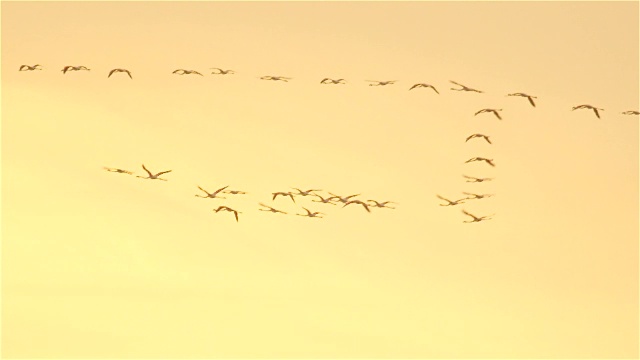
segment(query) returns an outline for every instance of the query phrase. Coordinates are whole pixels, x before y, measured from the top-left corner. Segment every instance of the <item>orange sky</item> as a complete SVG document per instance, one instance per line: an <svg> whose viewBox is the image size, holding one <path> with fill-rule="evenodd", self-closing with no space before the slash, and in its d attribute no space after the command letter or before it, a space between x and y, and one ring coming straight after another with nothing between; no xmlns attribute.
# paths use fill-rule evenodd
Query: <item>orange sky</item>
<svg viewBox="0 0 640 360"><path fill-rule="evenodd" d="M638 358L638 118L620 112L639 109L639 2L134 2L2 2L2 356L9 358L171 358L340 358L363 357L414 358ZM271 193L295 187L399 203L394 210L318 204L306 198L271 200ZM103 165L143 173L143 163L153 171L173 170L163 182L106 172ZM196 199L197 185L211 191L226 185L249 193L224 199ZM457 200L465 192L490 193L496 196L443 208L437 194ZM467 225L461 208L477 215L495 215L491 220ZM292 216L304 207L328 214L322 220ZM451 91L450 79L483 91L479 93ZM238 223L231 214L211 212L222 204L242 211ZM537 96L535 109L525 99L505 96L518 91ZM260 201L286 211L286 215L258 211ZM496 167L464 161L477 155L495 160ZM65 65L85 65L92 71L61 74ZM604 109L599 120L591 110L570 110L581 103ZM501 108L502 122L490 114L473 115L482 108ZM496 179L480 184L466 183L463 174ZM324 77L347 79L347 85L319 85ZM464 138L474 133L490 134L493 144ZM235 69L236 75L210 75L211 67ZM258 80L265 75L292 77L288 83ZM370 86L364 80L398 80L391 86ZM43 64L43 71L17 71L22 64ZM171 74L178 68L198 70L205 76ZM408 88L422 82L432 84L440 91ZM133 79L124 74L106 75L114 68L130 69Z"/></svg>

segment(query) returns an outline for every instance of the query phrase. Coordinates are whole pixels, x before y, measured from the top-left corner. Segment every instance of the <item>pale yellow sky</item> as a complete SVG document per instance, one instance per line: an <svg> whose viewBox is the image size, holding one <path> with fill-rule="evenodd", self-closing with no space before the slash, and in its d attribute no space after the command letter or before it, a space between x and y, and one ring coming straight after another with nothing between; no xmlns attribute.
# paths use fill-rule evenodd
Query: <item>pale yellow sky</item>
<svg viewBox="0 0 640 360"><path fill-rule="evenodd" d="M2 356L8 358L342 358L365 357L415 358L638 358L638 117L620 114L639 106L639 4L633 2L2 2ZM330 206L304 198L271 200L270 193L295 187L399 203L396 210ZM103 171L103 165L142 173L143 162L153 172L173 169L160 182ZM209 191L227 185L248 195L226 195L228 200L196 198L198 184ZM458 200L464 191L496 196L442 208L436 194ZM497 214L491 220L467 225L461 208L478 215ZM291 216L303 207L328 214L322 220ZM477 93L451 91L450 79L485 92ZM225 204L242 212L237 223L231 214L210 211ZM288 212L287 216L258 211L260 201ZM600 120L589 110L570 110L581 103L603 108ZM535 109L525 99L505 96L518 91L537 96ZM502 108L502 122L490 114L473 115L482 108ZM495 160L496 167L464 161L477 155ZM65 65L85 65L92 71L61 74ZM172 75L177 68L200 70L204 77ZM463 174L496 179L482 184L466 183ZM347 85L319 85L324 77L347 79ZM491 135L492 145L478 139L463 141L474 132ZM288 83L257 80L266 75L292 77ZM398 80L394 85L373 87L364 80ZM43 71L17 71L22 64L42 64ZM237 71L226 76L209 74L213 66ZM440 93L409 87L422 82L434 85ZM124 74L107 75L114 67L130 69L133 79Z"/></svg>

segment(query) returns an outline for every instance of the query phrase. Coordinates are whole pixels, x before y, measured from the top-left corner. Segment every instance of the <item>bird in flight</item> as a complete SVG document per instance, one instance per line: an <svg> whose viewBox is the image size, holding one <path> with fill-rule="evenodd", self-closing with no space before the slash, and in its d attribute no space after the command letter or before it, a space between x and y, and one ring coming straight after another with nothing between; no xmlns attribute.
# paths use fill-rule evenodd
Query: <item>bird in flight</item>
<svg viewBox="0 0 640 360"><path fill-rule="evenodd" d="M112 172L121 173L132 175L133 173L133 172L117 168L103 167L106 171Z"/></svg>
<svg viewBox="0 0 640 360"><path fill-rule="evenodd" d="M414 85L408 90L410 90L421 87L427 88L431 88L438 94L439 94L438 90L433 86L429 84L423 83L418 83Z"/></svg>
<svg viewBox="0 0 640 360"><path fill-rule="evenodd" d="M528 99L530 103L533 107L536 107L536 105L533 99L537 98L536 96L532 96L524 93L512 93L507 95L508 96L517 96L524 97L528 98Z"/></svg>
<svg viewBox="0 0 640 360"><path fill-rule="evenodd" d="M344 79L340 79L334 80L329 78L325 78L319 83L324 84L346 84L346 80Z"/></svg>
<svg viewBox="0 0 640 360"><path fill-rule="evenodd" d="M369 84L369 86L383 86L393 84L399 80L383 81L379 81L369 80L365 80L368 82L372 82L375 84Z"/></svg>
<svg viewBox="0 0 640 360"><path fill-rule="evenodd" d="M334 199L338 199L340 202L344 203L348 202L350 198L361 195L362 194L349 195L351 196L343 197L339 196L329 192L329 194L333 196L328 199L330 200Z"/></svg>
<svg viewBox="0 0 640 360"><path fill-rule="evenodd" d="M640 112L638 111L624 111L626 112L622 112L622 114L629 115L640 115Z"/></svg>
<svg viewBox="0 0 640 360"><path fill-rule="evenodd" d="M203 76L202 74L197 71L193 70L190 70L178 69L174 71L173 70L173 74L182 75L190 74L194 74L198 75Z"/></svg>
<svg viewBox="0 0 640 360"><path fill-rule="evenodd" d="M477 194L465 192L463 192L463 194L471 196L472 197L467 197L467 199L481 199L486 197L490 197L494 195L492 194Z"/></svg>
<svg viewBox="0 0 640 360"><path fill-rule="evenodd" d="M450 80L450 82L461 87L462 88L456 89L458 88L451 88L451 90L460 91L465 91L483 93L483 91L482 91L468 87L459 83Z"/></svg>
<svg viewBox="0 0 640 360"><path fill-rule="evenodd" d="M344 203L343 208L350 204L359 204L363 206L367 212L371 212L368 205L365 203L359 200L352 200L350 201L346 201L348 202Z"/></svg>
<svg viewBox="0 0 640 360"><path fill-rule="evenodd" d="M221 188L217 190L212 193L210 193L201 187L199 186L197 186L199 189L207 194L207 196L199 195L196 194L195 196L197 197L204 198L216 198L227 199L222 197L217 196L219 193L228 187L228 185L226 186Z"/></svg>
<svg viewBox="0 0 640 360"><path fill-rule="evenodd" d="M501 109L490 109L486 108L488 109L483 109L476 112L474 116L479 115L477 114L488 112L492 112L499 120L503 120L502 119L498 112L503 110Z"/></svg>
<svg viewBox="0 0 640 360"><path fill-rule="evenodd" d="M440 206L452 206L464 203L465 199L466 200L468 199L464 198L457 200L453 201L445 198L440 195L437 195L438 198L447 202L447 204L440 204Z"/></svg>
<svg viewBox="0 0 640 360"><path fill-rule="evenodd" d="M478 178L465 175L462 176L468 179L467 182L479 182L490 181L494 179L492 178Z"/></svg>
<svg viewBox="0 0 640 360"><path fill-rule="evenodd" d="M289 82L287 81L292 79L293 78L278 76L263 76L259 79L266 80L280 81Z"/></svg>
<svg viewBox="0 0 640 360"><path fill-rule="evenodd" d="M19 71L29 71L38 70L42 70L42 69L40 64L37 64L33 66L25 65L21 65L19 69Z"/></svg>
<svg viewBox="0 0 640 360"><path fill-rule="evenodd" d="M475 138L484 138L489 144L493 144L492 143L489 138L490 137L482 134L476 133L478 134L475 134L471 135L466 138L465 142L467 142L472 139Z"/></svg>
<svg viewBox="0 0 640 360"><path fill-rule="evenodd" d="M317 216L320 215L326 215L326 214L319 212L312 212L309 210L303 207L304 210L306 210L307 214L295 214L299 216L314 217L322 218L322 216Z"/></svg>
<svg viewBox="0 0 640 360"><path fill-rule="evenodd" d="M272 193L273 197L272 200L276 200L274 199L278 196L289 196L295 204L294 194L290 192L274 192L276 193Z"/></svg>
<svg viewBox="0 0 640 360"><path fill-rule="evenodd" d="M297 193L296 195L304 196L315 195L317 194L312 194L312 192L317 191L323 191L321 190L316 189L312 189L304 191L303 191L300 189L292 187L292 189L294 189L298 191L298 195Z"/></svg>
<svg viewBox="0 0 640 360"><path fill-rule="evenodd" d="M269 206L262 203L260 203L258 204L268 209L258 209L261 211L268 211L274 213L280 213L287 214L286 212L279 210L278 210L274 208Z"/></svg>
<svg viewBox="0 0 640 360"><path fill-rule="evenodd" d="M125 69L114 69L110 71L108 77L110 77L113 73L118 72L124 72L128 74L131 79L132 79L132 76L129 70Z"/></svg>
<svg viewBox="0 0 640 360"><path fill-rule="evenodd" d="M465 163L467 163L475 161L484 161L490 165L494 167L495 167L495 164L493 163L493 159L489 159L481 157L473 157L466 161Z"/></svg>
<svg viewBox="0 0 640 360"><path fill-rule="evenodd" d="M224 191L223 192L223 193L230 194L247 194L247 192L235 190L226 190Z"/></svg>
<svg viewBox="0 0 640 360"><path fill-rule="evenodd" d="M235 74L235 72L234 71L229 69L230 70L225 70L218 68L209 68L215 71L211 73L214 74L219 74L223 75L230 74Z"/></svg>
<svg viewBox="0 0 640 360"><path fill-rule="evenodd" d="M600 116L598 110L603 111L605 110L603 109L597 108L593 106L584 104L586 105L582 105L574 106L572 109L572 111L579 109L592 109L597 117L600 119Z"/></svg>
<svg viewBox="0 0 640 360"><path fill-rule="evenodd" d="M160 175L171 172L172 170L165 171L154 174L153 174L146 168L144 164L142 164L142 168L148 173L148 177L137 176L137 177L147 179L155 179L160 180L167 181L167 179L159 178Z"/></svg>
<svg viewBox="0 0 640 360"><path fill-rule="evenodd" d="M462 212L467 215L472 217L473 219L474 220L466 221L462 221L466 223L479 222L485 220L490 220L492 215L493 217L495 214L487 216L478 217L468 212L463 209Z"/></svg>
<svg viewBox="0 0 640 360"><path fill-rule="evenodd" d="M373 204L369 204L369 206L377 207L380 208L384 208L395 209L395 207L388 206L387 204L396 204L396 203L391 201L379 202L375 200L366 200L369 202L373 202Z"/></svg>
<svg viewBox="0 0 640 360"><path fill-rule="evenodd" d="M84 66L66 66L61 70L63 73L64 74L69 71L77 71L84 70L89 71L91 70Z"/></svg>
<svg viewBox="0 0 640 360"><path fill-rule="evenodd" d="M337 205L331 200L335 197L326 198L326 199L321 196L322 195L315 194L311 194L314 195L320 199L319 201L317 200L310 200L313 202L324 203L333 205Z"/></svg>
<svg viewBox="0 0 640 360"><path fill-rule="evenodd" d="M213 211L217 213L220 211L226 211L234 213L236 221L238 222L238 214L242 212L239 212L226 206L220 206L216 209L213 209Z"/></svg>

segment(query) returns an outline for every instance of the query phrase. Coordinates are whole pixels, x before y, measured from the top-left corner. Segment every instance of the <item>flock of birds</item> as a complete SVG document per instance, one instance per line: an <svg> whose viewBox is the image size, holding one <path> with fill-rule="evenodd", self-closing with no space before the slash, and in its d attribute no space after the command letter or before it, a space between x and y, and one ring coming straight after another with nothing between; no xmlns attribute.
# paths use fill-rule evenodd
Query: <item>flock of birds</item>
<svg viewBox="0 0 640 360"><path fill-rule="evenodd" d="M318 193L324 190L314 189L302 190L298 188L291 188L297 192L287 191L273 192L271 200L275 201L277 197L289 197L295 205L296 203L296 197L313 197L317 200L310 200L313 202L334 205L342 204L343 208L353 204L358 205L371 214L371 208L383 208L396 209L388 204L398 204L391 201L364 200L352 199L362 194L357 194L346 196L341 196L330 192L324 196ZM195 194L195 197L210 199L228 199L222 196L220 194L243 195L247 194L247 192L238 190L229 190L228 185L211 192L199 186L196 187L205 194ZM143 163L142 168L146 172L147 176L136 175L136 177L144 179L168 181L168 180L159 176L172 172L172 170L168 170L155 173L151 172ZM226 205L222 205L212 210L216 213L223 211L233 213L237 223L239 220L239 214L243 213ZM317 211L312 211L303 206L302 208L306 213L297 213L293 215L315 218L320 218L327 214ZM258 202L261 207L257 210L287 215L288 213L263 203L264 202ZM134 175L133 171L126 170L119 168L103 167L106 171L111 172L130 175Z"/></svg>
<svg viewBox="0 0 640 360"><path fill-rule="evenodd" d="M295 204L295 196L312 196L318 199L313 202L335 205L342 202L343 207L354 204L362 206L368 213L372 207L395 209L387 204L395 204L390 201L380 202L373 200L364 201L351 198L361 195L359 194L343 197L330 193L324 197L316 192L321 190L311 190L303 191L294 187L299 192L278 192L272 193L272 200L279 196L290 197ZM470 200L477 200L494 196L493 194L479 194L467 192L462 193L468 196L455 200L450 200L440 195L436 197L446 202L440 206L453 206L463 204ZM223 187L211 193L199 186L197 187L207 195L195 195L204 198L223 198L219 196L220 193L233 194L247 194L243 191L226 190L228 186ZM501 115L502 109L492 108L486 108L475 112L474 117L483 114L492 114L499 120L503 120ZM451 84L457 85L449 90L482 93L483 91L450 80ZM592 110L597 118L601 118L600 113L603 109L587 104L573 106L572 111L580 109ZM472 218L467 223L479 222L491 219L495 214L487 216L477 216L463 209L462 213ZM526 98L532 107L536 107L535 96L520 92L507 94L508 97L519 97ZM492 167L496 166L493 159L475 156L469 159L464 163L483 162ZM436 87L427 83L416 83L408 89L412 90L422 88L433 90L436 94L441 94ZM87 66L64 66L61 70L63 74L74 71L91 71ZM152 173L143 165L148 177L137 176L141 178L167 181L159 176L172 170L156 173ZM465 142L475 139L484 140L487 144L492 144L489 136L479 133L468 135ZM323 78L319 84L345 85L347 81L343 78L337 79ZM227 206L220 206L213 210L216 214L222 211L233 213L237 222L240 212ZM293 78L281 76L261 76L260 80L289 82ZM386 86L395 84L397 80L380 81L376 80L366 80L370 86ZM229 75L236 73L232 69L210 68L212 75ZM301 207L307 212L294 215L309 217L320 217L327 214ZM205 75L195 70L177 69L171 74L180 75ZM474 183L480 183L493 180L493 178L481 178L463 175L467 182ZM129 69L116 68L109 71L108 78L117 73L123 73L134 79ZM42 64L20 66L19 71L29 71L42 70ZM259 205L264 208L258 210L286 214L287 213L260 202ZM133 175L133 172L116 168L105 167L107 171ZM640 115L636 109L622 112L625 115Z"/></svg>
<svg viewBox="0 0 640 360"><path fill-rule="evenodd" d="M600 118L600 112L605 110L588 104L573 106L572 111L580 109L584 109L593 110L596 117ZM483 93L483 91L472 88L454 81L449 81L453 84L459 87L450 90ZM212 75L226 75L235 74L235 70L216 68L210 68ZM177 69L171 73L178 75L195 75L204 76L203 74L195 70ZM388 80L384 81L372 80L365 80L372 83L368 86L385 86L395 84L398 80ZM63 74L73 71L91 71L85 66L66 66L61 70ZM258 79L265 80L287 82L293 78L281 76L263 76ZM21 65L18 71L28 71L43 70L41 63L34 65ZM522 93L511 93L506 96L515 96L527 98L530 104L534 107L536 106L534 99L538 97ZM435 93L440 94L436 87L430 84L424 83L417 83L408 88L411 90L418 88L431 88ZM325 78L320 81L320 84L346 84L346 79L337 79ZM133 80L131 72L127 69L120 68L116 68L109 71L108 78L117 73L125 73ZM492 112L498 119L502 120L499 113L502 109L484 109L477 112L476 115L483 112ZM626 115L640 115L640 112L636 110L629 110L620 113Z"/></svg>

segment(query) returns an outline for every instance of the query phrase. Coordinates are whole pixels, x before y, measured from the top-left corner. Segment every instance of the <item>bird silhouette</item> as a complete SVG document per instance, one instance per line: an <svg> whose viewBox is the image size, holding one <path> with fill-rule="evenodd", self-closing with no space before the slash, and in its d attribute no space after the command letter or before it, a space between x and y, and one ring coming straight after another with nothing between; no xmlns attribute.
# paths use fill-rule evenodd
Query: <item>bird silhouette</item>
<svg viewBox="0 0 640 360"><path fill-rule="evenodd" d="M472 92L483 93L483 91L477 90L461 84L450 80L450 82L461 87L462 88L456 89L458 88L451 88L451 90L460 91L467 91Z"/></svg>
<svg viewBox="0 0 640 360"><path fill-rule="evenodd" d="M218 68L209 68L215 71L211 73L214 74L219 74L221 75L232 74L236 73L232 70L225 70Z"/></svg>
<svg viewBox="0 0 640 360"><path fill-rule="evenodd" d="M600 111L604 111L604 109L597 108L593 106L585 104L586 105L582 105L574 106L572 109L572 111L579 109L589 109L593 110L596 116L600 119L599 109Z"/></svg>
<svg viewBox="0 0 640 360"><path fill-rule="evenodd" d="M267 208L268 209L258 209L261 211L266 211L274 213L278 213L287 214L286 212L276 209L270 206L266 205L262 203L259 203L259 205L260 205Z"/></svg>
<svg viewBox="0 0 640 360"><path fill-rule="evenodd" d="M149 171L145 166L146 165L142 164L142 168L148 173L148 177L138 176L136 177L140 178L149 179L153 179L167 181L167 179L159 178L160 175L171 172L172 170L165 171L154 174Z"/></svg>
<svg viewBox="0 0 640 360"><path fill-rule="evenodd" d="M513 96L526 97L530 103L533 107L536 107L536 105L533 99L538 97L534 96L533 96L523 93L512 93L507 95L508 96Z"/></svg>
<svg viewBox="0 0 640 360"><path fill-rule="evenodd" d="M312 212L306 208L303 207L304 210L306 210L307 214L295 214L299 216L313 217L322 218L322 216L317 216L320 215L326 215L326 214L319 212Z"/></svg>
<svg viewBox="0 0 640 360"><path fill-rule="evenodd" d="M494 179L492 178L478 178L465 175L462 176L468 179L467 182L479 182L490 181Z"/></svg>
<svg viewBox="0 0 640 360"><path fill-rule="evenodd" d="M220 211L226 211L234 213L234 215L237 223L239 219L238 216L238 214L242 212L239 212L226 206L220 206L216 209L213 209L213 211L217 213Z"/></svg>
<svg viewBox="0 0 640 360"><path fill-rule="evenodd" d="M495 167L495 164L493 163L493 159L489 159L481 157L473 157L466 161L465 163L473 162L474 161L484 161L493 167Z"/></svg>
<svg viewBox="0 0 640 360"><path fill-rule="evenodd" d="M346 80L344 79L340 79L334 80L329 78L325 78L319 83L324 84L346 84Z"/></svg>
<svg viewBox="0 0 640 360"><path fill-rule="evenodd" d="M131 79L132 79L132 76L129 70L125 69L114 69L110 71L108 77L109 77L113 74L117 72L124 72L128 74Z"/></svg>
<svg viewBox="0 0 640 360"><path fill-rule="evenodd" d="M21 65L19 69L19 71L29 71L38 70L42 70L41 65L39 64L37 64L32 66L26 65Z"/></svg>
<svg viewBox="0 0 640 360"><path fill-rule="evenodd" d="M362 205L367 212L371 212L368 205L365 203L359 200L353 200L351 201L346 201L348 202L344 203L343 208L347 206L347 205L354 204L358 204Z"/></svg>
<svg viewBox="0 0 640 360"><path fill-rule="evenodd" d="M212 193L210 193L201 187L197 185L198 189L199 189L207 194L207 196L199 195L196 194L195 196L197 197L204 198L214 198L227 199L217 195L229 186L229 185L226 186L218 189Z"/></svg>
<svg viewBox="0 0 640 360"><path fill-rule="evenodd" d="M499 120L503 120L502 119L498 112L503 110L501 109L483 109L476 112L474 116L476 116L479 114L487 112L492 112Z"/></svg>
<svg viewBox="0 0 640 360"><path fill-rule="evenodd" d="M369 84L369 86L383 86L393 84L399 80L383 81L379 81L369 80L365 80L368 82L372 82L375 84Z"/></svg>
<svg viewBox="0 0 640 360"><path fill-rule="evenodd" d="M121 173L132 175L133 173L133 172L117 168L103 167L106 171L112 172Z"/></svg>
<svg viewBox="0 0 640 360"><path fill-rule="evenodd" d="M193 70L190 70L178 69L174 71L173 70L173 74L182 75L190 74L194 74L198 75L203 76L202 74L197 71Z"/></svg>
<svg viewBox="0 0 640 360"><path fill-rule="evenodd" d="M431 88L438 94L439 94L438 90L433 86L429 84L423 83L418 83L414 85L408 90L412 90L416 88L422 87L427 88Z"/></svg>
<svg viewBox="0 0 640 360"><path fill-rule="evenodd" d="M445 198L440 195L436 195L438 198L447 202L446 204L440 204L440 206L452 206L464 203L465 199L466 200L468 199L464 198L453 201Z"/></svg>
<svg viewBox="0 0 640 360"><path fill-rule="evenodd" d="M273 197L272 200L276 200L274 199L278 196L289 196L295 204L294 194L290 192L274 192L276 193L272 193Z"/></svg>
<svg viewBox="0 0 640 360"><path fill-rule="evenodd" d="M466 221L462 221L466 223L479 222L485 220L490 220L492 215L493 217L495 214L487 216L478 217L468 212L463 209L462 212L467 215L472 217L473 219L474 220Z"/></svg>
<svg viewBox="0 0 640 360"><path fill-rule="evenodd" d="M467 142L472 139L475 138L484 138L489 144L493 144L492 143L489 138L490 137L482 134L477 133L472 135L471 135L466 138L465 142Z"/></svg>

